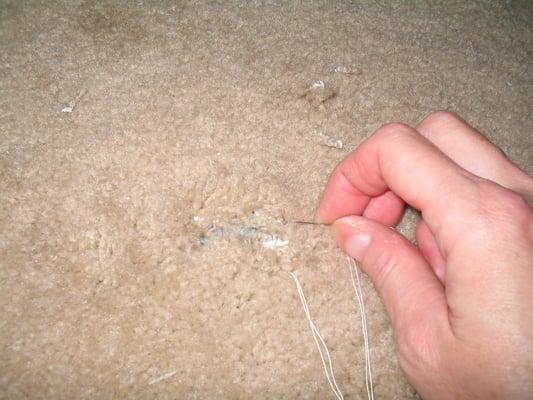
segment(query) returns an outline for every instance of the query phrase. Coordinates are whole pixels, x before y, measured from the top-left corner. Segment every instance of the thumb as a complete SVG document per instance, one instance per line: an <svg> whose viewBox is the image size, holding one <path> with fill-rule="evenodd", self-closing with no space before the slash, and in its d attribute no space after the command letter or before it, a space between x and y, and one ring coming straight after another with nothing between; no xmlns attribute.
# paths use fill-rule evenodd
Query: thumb
<svg viewBox="0 0 533 400"><path fill-rule="evenodd" d="M382 298L392 323L400 351L402 341L407 340L407 346L432 346L428 341L441 327L449 332L447 305L443 286L416 247L404 237L391 228L360 216L349 216L337 220L332 226L333 235L339 246L349 255L359 261L364 272L368 274ZM419 332L424 333L421 338Z"/></svg>

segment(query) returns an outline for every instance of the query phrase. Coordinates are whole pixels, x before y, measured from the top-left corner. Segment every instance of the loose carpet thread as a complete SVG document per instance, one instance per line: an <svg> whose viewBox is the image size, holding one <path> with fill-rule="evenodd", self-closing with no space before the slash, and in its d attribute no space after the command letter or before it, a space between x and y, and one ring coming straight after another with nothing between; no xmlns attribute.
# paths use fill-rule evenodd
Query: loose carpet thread
<svg viewBox="0 0 533 400"><path fill-rule="evenodd" d="M312 319L304 292L299 280L294 272L290 272L295 284L307 319L320 356L327 380L331 389L337 400L344 400L344 396L337 383L335 378L330 354L325 342L318 329ZM362 289L359 276L358 268L354 260L348 256L348 264L352 285L354 289L360 314L364 346L365 368L365 379L367 394L369 400L374 400L374 395L372 375L368 330L365 307L362 293Z"/></svg>
<svg viewBox="0 0 533 400"><path fill-rule="evenodd" d="M297 277L294 272L290 272L297 288L304 311L310 325L312 334L316 344L328 382L335 396L339 400L344 400L344 397L337 384L335 378L332 365L332 362L329 351L324 340L312 319L302 287ZM326 358L323 356L325 352Z"/></svg>
<svg viewBox="0 0 533 400"><path fill-rule="evenodd" d="M358 268L355 262L351 257L348 257L348 266L350 273L352 284L355 292L360 313L363 336L365 363L365 380L368 398L370 400L374 400L374 396L372 375L368 331L365 306L362 294L362 290L359 275Z"/></svg>

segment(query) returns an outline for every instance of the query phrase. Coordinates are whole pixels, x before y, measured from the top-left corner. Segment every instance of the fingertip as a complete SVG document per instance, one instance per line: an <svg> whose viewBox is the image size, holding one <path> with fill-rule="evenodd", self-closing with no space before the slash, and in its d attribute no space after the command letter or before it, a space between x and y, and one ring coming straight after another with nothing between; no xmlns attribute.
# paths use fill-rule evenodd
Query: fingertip
<svg viewBox="0 0 533 400"><path fill-rule="evenodd" d="M319 224L330 224L330 221L327 220L324 215L324 211L322 209L322 204L320 203L315 212L314 217L314 222L318 223Z"/></svg>
<svg viewBox="0 0 533 400"><path fill-rule="evenodd" d="M319 223L331 224L338 218L349 215L361 215L368 204L370 200L371 196L362 192L358 186L350 179L354 175L353 168L353 152L347 158L336 167L330 176L323 193L314 219Z"/></svg>
<svg viewBox="0 0 533 400"><path fill-rule="evenodd" d="M338 219L332 223L331 228L332 233L334 237L339 239L343 238L352 231L356 229L359 229L361 225L361 221L365 217L355 216L347 216Z"/></svg>
<svg viewBox="0 0 533 400"><path fill-rule="evenodd" d="M342 249L343 249L343 245L347 234L345 224L347 223L343 220L345 220L350 217L344 217L332 222L330 230L331 230L331 234L334 240L338 246Z"/></svg>
<svg viewBox="0 0 533 400"><path fill-rule="evenodd" d="M370 243L371 238L370 234L361 228L364 223L364 217L354 216L349 216L338 219L331 226L332 235L338 246L346 253L356 260L361 261Z"/></svg>

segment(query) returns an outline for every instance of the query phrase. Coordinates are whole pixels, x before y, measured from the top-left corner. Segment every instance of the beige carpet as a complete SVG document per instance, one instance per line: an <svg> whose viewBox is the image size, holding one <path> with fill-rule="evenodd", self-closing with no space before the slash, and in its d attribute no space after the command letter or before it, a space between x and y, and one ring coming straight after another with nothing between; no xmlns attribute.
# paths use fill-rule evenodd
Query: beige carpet
<svg viewBox="0 0 533 400"><path fill-rule="evenodd" d="M501 147L515 162L532 172L533 8L530 2L385 2L296 2L282 5L265 2L105 2L96 1L30 2L0 0L0 399L169 399L332 398L289 271L295 271L302 281L312 313L331 350L338 382L347 398L365 398L362 335L346 263L324 227L291 223L296 220L309 220L331 168L380 124L394 119L414 124L432 109L456 110ZM395 361L392 333L381 301L366 278L364 282L377 399L408 399L417 396L405 381ZM408 212L401 229L410 236L417 215Z"/></svg>

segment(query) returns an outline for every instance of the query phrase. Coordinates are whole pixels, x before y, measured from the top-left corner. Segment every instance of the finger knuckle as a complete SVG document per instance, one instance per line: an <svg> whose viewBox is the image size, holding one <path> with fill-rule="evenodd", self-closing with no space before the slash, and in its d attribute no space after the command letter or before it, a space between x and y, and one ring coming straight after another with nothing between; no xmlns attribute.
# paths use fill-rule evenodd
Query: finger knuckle
<svg viewBox="0 0 533 400"><path fill-rule="evenodd" d="M375 135L380 138L386 140L393 140L400 137L411 136L415 134L414 129L407 125L403 123L397 122L392 122L381 126L376 132Z"/></svg>
<svg viewBox="0 0 533 400"><path fill-rule="evenodd" d="M444 110L439 110L431 113L423 120L421 124L426 126L441 125L447 125L454 124L461 121L461 118L455 113L450 111Z"/></svg>
<svg viewBox="0 0 533 400"><path fill-rule="evenodd" d="M477 183L478 195L481 210L484 213L497 218L504 217L526 217L531 215L531 208L528 204L525 198L516 192L489 181L484 180Z"/></svg>
<svg viewBox="0 0 533 400"><path fill-rule="evenodd" d="M478 227L482 227L481 231L486 235L485 239L495 243L504 240L513 240L530 237L533 232L531 228L533 225L533 211L524 197L517 193L511 190L489 181L481 181L476 184L477 189L475 205L473 210L474 220Z"/></svg>

